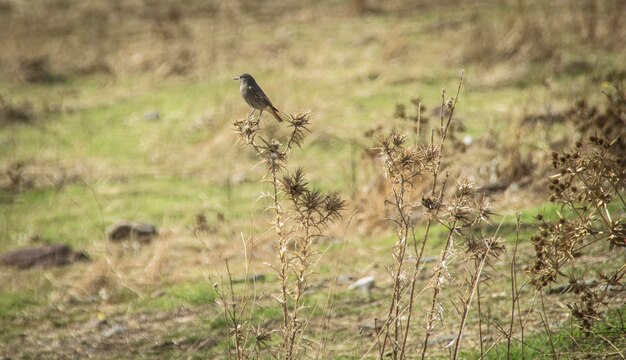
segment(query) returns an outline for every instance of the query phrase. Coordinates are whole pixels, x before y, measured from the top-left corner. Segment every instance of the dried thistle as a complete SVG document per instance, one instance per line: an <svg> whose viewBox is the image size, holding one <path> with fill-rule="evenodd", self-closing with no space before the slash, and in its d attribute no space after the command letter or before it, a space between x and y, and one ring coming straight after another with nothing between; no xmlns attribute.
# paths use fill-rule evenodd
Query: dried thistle
<svg viewBox="0 0 626 360"><path fill-rule="evenodd" d="M378 138L378 145L377 149L385 165L385 176L397 184L401 184L407 188L411 186L411 182L422 173L424 167L420 152L413 146L405 146L406 140L406 135L394 132L387 136L382 136Z"/></svg>
<svg viewBox="0 0 626 360"><path fill-rule="evenodd" d="M623 277L626 272L626 264L607 265L606 273L601 276L601 281L590 286L590 282L577 279L569 273L580 255L587 251L590 245L605 246L608 251L618 247L626 247L626 236L624 214L610 211L610 205L615 204L622 208L626 208L623 194L626 184L626 164L620 156L621 151L619 138L609 138L594 132L586 142L582 140L576 142L570 150L551 153L552 163L556 173L548 180L549 200L560 205L571 216L559 215L558 219L551 221L541 214L537 215L538 233L530 238L535 252L535 260L525 269L531 278L531 283L539 289L549 286L565 276L569 276L571 288L579 295L577 300L568 305L573 315L580 323L585 332L589 334L594 323L602 319L602 314L606 306L608 293L606 290L615 279ZM596 110L589 110L586 104L580 102L576 116L597 118ZM619 105L624 111L624 102Z"/></svg>
<svg viewBox="0 0 626 360"><path fill-rule="evenodd" d="M504 247L502 238L497 236L487 237L484 238L480 237L469 236L467 239L467 249L466 251L472 259L480 260L486 257L487 261L492 260L497 260L501 254L505 252L505 247Z"/></svg>
<svg viewBox="0 0 626 360"><path fill-rule="evenodd" d="M260 150L259 152L263 160L267 165L268 169L271 173L275 173L282 169L283 166L286 165L287 159L287 154L280 151L280 143L277 139L273 139L269 142L261 138L263 145L259 146Z"/></svg>
<svg viewBox="0 0 626 360"><path fill-rule="evenodd" d="M340 195L336 193L332 193L327 195L324 201L324 211L325 213L324 218L330 219L331 221L339 219L341 216L340 212L345 209L346 205L346 201L342 199Z"/></svg>
<svg viewBox="0 0 626 360"><path fill-rule="evenodd" d="M476 191L476 186L475 184L470 182L466 179L463 179L463 180L456 183L456 196L462 198L466 197L470 197L474 195Z"/></svg>
<svg viewBox="0 0 626 360"><path fill-rule="evenodd" d="M291 149L292 145L301 146L305 137L307 133L311 133L307 126L309 125L310 117L310 112L301 112L296 114L291 115L286 119L292 129L291 134L287 143L287 148Z"/></svg>
<svg viewBox="0 0 626 360"><path fill-rule="evenodd" d="M258 127L258 121L256 122L249 118L237 120L232 124L236 127L237 132L244 143L249 145L252 144L259 128Z"/></svg>
<svg viewBox="0 0 626 360"><path fill-rule="evenodd" d="M288 196L295 200L300 198L305 191L307 191L307 187L308 183L304 180L304 172L302 168L298 168L293 174L289 175L284 175L281 181L282 188Z"/></svg>
<svg viewBox="0 0 626 360"><path fill-rule="evenodd" d="M266 180L273 187L268 196L274 203L268 208L274 211L273 228L276 234L277 244L278 264L271 266L277 272L280 285L280 293L274 296L281 306L283 313L282 327L279 331L282 335L281 347L284 359L298 358L303 348L301 341L306 321L302 316L305 306L301 300L309 284L308 277L314 273L311 257L319 253L312 247L316 238L322 235L322 228L341 217L339 212L345 208L345 201L336 194L326 194L316 189L311 189L304 177L304 171L300 168L291 174L287 173L289 157L294 146L301 147L307 133L309 133L310 113L305 112L287 116L285 120L291 130L283 142L274 138L268 141L260 135L261 131L258 120L247 119L235 121L236 131L244 144L250 146L266 165ZM245 344L245 338L238 338L243 334L254 333L256 352L271 339L271 333L260 327L254 332L247 323L238 323L233 328L233 334L237 343L238 359L246 352L239 344ZM296 246L289 246L293 242Z"/></svg>

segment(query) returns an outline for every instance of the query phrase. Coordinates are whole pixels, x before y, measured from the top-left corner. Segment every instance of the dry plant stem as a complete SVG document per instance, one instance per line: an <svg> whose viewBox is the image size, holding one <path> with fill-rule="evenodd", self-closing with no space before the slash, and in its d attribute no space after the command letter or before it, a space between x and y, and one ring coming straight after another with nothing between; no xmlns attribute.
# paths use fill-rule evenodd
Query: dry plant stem
<svg viewBox="0 0 626 360"><path fill-rule="evenodd" d="M416 250L416 263L411 281L409 299L409 305L407 317L407 322L402 341L401 346L400 358L403 359L405 355L406 346L408 339L408 335L410 330L410 326L413 310L413 306L415 299L415 293L417 277L423 254L424 248L430 232L432 221L433 221L432 216L429 216L427 223L424 237L421 246L418 253L418 245L415 239L415 236L413 232L415 252Z"/></svg>
<svg viewBox="0 0 626 360"><path fill-rule="evenodd" d="M300 303L304 292L306 288L306 281L307 275L306 273L308 266L307 260L309 256L309 246L312 240L310 237L310 230L308 225L309 221L308 218L305 225L305 233L300 254L296 258L298 265L294 270L296 277L296 284L293 308L291 316L291 323L289 328L291 332L289 341L289 345L286 358L291 359L293 354L295 339L298 332L299 311L302 309Z"/></svg>
<svg viewBox="0 0 626 360"><path fill-rule="evenodd" d="M520 231L520 216L519 212L516 216L516 235L514 248L511 263L510 270L511 282L511 319L509 327L509 331L507 337L507 354L506 358L510 360L510 353L511 341L513 333L513 329L515 316L515 309L516 299L518 299L518 295L515 269L516 267L516 257ZM523 350L522 352L522 358L523 356Z"/></svg>
<svg viewBox="0 0 626 360"><path fill-rule="evenodd" d="M600 334L596 333L594 333L594 335L599 337L615 350L617 355L619 355L621 359L624 359L624 355L616 345L608 339Z"/></svg>
<svg viewBox="0 0 626 360"><path fill-rule="evenodd" d="M477 297L478 319L478 328L479 336L480 350L481 358L483 358L485 354L484 352L484 348L483 343L484 343L482 327L481 297L480 290L480 282L477 287Z"/></svg>
<svg viewBox="0 0 626 360"><path fill-rule="evenodd" d="M229 286L231 297L231 304L233 308L231 314L231 320L234 327L235 344L236 348L237 358L241 360L246 358L241 342L241 333L242 327L240 321L237 317L236 302L234 294L232 276L228 263L228 259L225 259L225 263L227 271L229 282Z"/></svg>
<svg viewBox="0 0 626 360"><path fill-rule="evenodd" d="M145 295L140 289L136 287L131 283L125 280L125 277L118 271L116 266L108 255L109 254L105 254L105 259L111 270L115 275L118 279L121 286L133 292L140 299L144 299Z"/></svg>
<svg viewBox="0 0 626 360"><path fill-rule="evenodd" d="M543 293L540 289L539 291L542 309L542 313L541 318L544 329L548 337L551 349L551 354L553 358L553 359L557 360L558 358L553 341L551 331L549 327L549 322L547 317L547 313L546 313L544 300Z"/></svg>
<svg viewBox="0 0 626 360"><path fill-rule="evenodd" d="M249 282L248 280L250 272L250 261L253 251L254 242L251 238L245 239L242 234L241 234L244 251L245 266L243 295L241 301L241 305L240 318L243 319L246 307L250 304L246 322L246 323L250 325L254 312L255 304L257 303L256 286L256 282L253 278L252 285L252 298L249 297ZM243 342L244 350L247 346L250 333L248 325L244 331L244 338ZM258 352L258 346L255 346L247 357L254 358L255 352ZM250 254L248 254L248 240L251 245Z"/></svg>
<svg viewBox="0 0 626 360"><path fill-rule="evenodd" d="M397 266L394 275L394 285L392 301L385 325L385 337L379 352L380 357L384 356L385 346L390 337L389 330L392 320L394 324L393 349L392 354L395 360L398 356L398 346L401 346L399 359L404 358L405 348L409 330L413 304L416 278L424 248L429 232L432 218L429 218L426 233L418 254L418 246L414 228L410 221L409 216L406 212L404 203L405 191L407 180L402 177L399 186L399 192L394 189L394 204L400 219L396 223L399 228L398 235L400 247L397 256ZM412 236L416 254L416 264L411 281L411 288L409 300L409 308L407 318L407 323L403 333L400 328L401 296L402 296L401 281L402 268L404 263L409 234Z"/></svg>
<svg viewBox="0 0 626 360"><path fill-rule="evenodd" d="M520 302L520 296L517 297L517 301L518 317L520 329L520 341L522 357L522 360L525 358L525 340L524 338L526 325L530 319L530 315L533 313L534 305L535 305L537 292L535 290L533 297L530 308L528 309L527 314L524 320L521 315L522 314ZM526 282L520 286L520 292L526 284Z"/></svg>
<svg viewBox="0 0 626 360"><path fill-rule="evenodd" d="M399 185L399 193L393 188L394 198L394 204L398 212L400 220L397 224L399 227L398 234L399 253L396 258L397 263L394 275L394 285L392 299L385 327L385 336L379 354L381 358L384 356L385 346L389 338L389 330L392 320L394 324L393 353L394 360L397 358L397 350L399 334L399 318L401 290L401 285L400 278L404 261L407 244L407 237L410 225L405 215L404 204L406 181L402 176Z"/></svg>
<svg viewBox="0 0 626 360"><path fill-rule="evenodd" d="M248 358L248 356L245 352L245 346L241 340L243 336L245 342L245 332L247 331L241 322L241 317L237 318L237 306L234 295L232 277L227 260L225 260L225 264L227 271L229 282L228 288L230 292L231 300L227 299L227 295L219 287L217 283L213 283L213 287L217 294L222 304L223 311L225 320L232 328L231 332L235 338L235 347L237 358L239 360ZM228 356L230 359L231 351L231 343L229 340L228 345ZM224 287L224 278L221 276L221 283Z"/></svg>
<svg viewBox="0 0 626 360"><path fill-rule="evenodd" d="M458 102L459 95L463 80L464 74L464 70L462 70L460 76L459 82L456 95L452 101L452 103L450 106L450 111L446 122L444 127L444 117L445 95L445 89L442 93L441 121L440 138L438 149L437 162L435 168L433 172L433 184L432 195L434 196L436 192L437 179L439 172L443 150L444 145L449 127L453 117L454 111Z"/></svg>
<svg viewBox="0 0 626 360"><path fill-rule="evenodd" d="M411 280L411 288L409 298L409 308L407 318L407 323L403 339L402 341L401 354L400 358L403 359L404 357L412 315L413 306L415 299L415 291L418 272L427 240L428 240L432 224L435 218L438 214L439 210L437 209L433 214L429 214L429 218L428 218L424 236L418 253L418 245L416 242L414 231L413 234L416 262L412 279ZM442 200L448 178L448 174L446 172L446 176L443 182L438 198L440 204Z"/></svg>
<svg viewBox="0 0 626 360"><path fill-rule="evenodd" d="M281 290L281 298L278 300L281 305L283 316L283 344L285 356L288 354L290 334L289 323L288 294L288 287L289 255L287 252L287 239L284 233L283 218L279 196L279 183L276 166L270 164L270 173L272 177L271 181L272 187L272 199L275 218L274 223L274 230L278 238L278 251L279 265L277 269ZM263 149L255 141L255 137L252 137L248 143L260 157L264 155ZM258 128L258 122L255 126ZM289 144L293 143L290 140Z"/></svg>
<svg viewBox="0 0 626 360"><path fill-rule="evenodd" d="M289 313L287 301L288 301L288 273L289 259L288 259L286 239L283 232L282 213L278 196L278 180L276 174L276 169L271 170L272 178L273 196L275 216L275 222L274 226L278 239L278 251L280 266L278 273L280 281L282 298L280 300L283 312L284 339L288 340ZM284 344L288 348L287 341L286 340Z"/></svg>
<svg viewBox="0 0 626 360"><path fill-rule="evenodd" d="M438 300L438 296L441 290L439 279L443 274L443 266L448 256L452 241L452 236L455 230L457 224L457 220L454 220L449 230L444 250L442 252L439 262L439 267L433 277L436 280L433 288L433 293L430 310L427 316L427 320L426 333L424 339L421 355L421 360L425 359L428 345L428 341L434 327L435 314Z"/></svg>
<svg viewBox="0 0 626 360"><path fill-rule="evenodd" d="M398 198L397 194L396 202L401 219L401 223L402 229L400 234L401 246L398 263L398 266L396 274L398 279L395 294L395 305L394 328L394 345L393 343L394 351L394 358L397 357L397 346L399 345L400 327L400 313L401 287L400 278L404 261L407 245L408 247L408 235L410 224L403 210L404 208L404 188L402 183L401 186L401 192Z"/></svg>
<svg viewBox="0 0 626 360"><path fill-rule="evenodd" d="M398 192L394 187L394 203L400 220L396 222L400 249L396 249L398 253L396 257L397 265L394 277L394 286L392 299L385 327L385 336L379 354L380 358L384 356L385 348L390 335L389 327L392 319L394 323L393 341L393 345L392 355L394 359L398 358L398 348L400 345L400 359L404 358L410 323L410 319L413 307L415 286L415 278L417 270L419 266L427 234L419 254L413 227L404 208L405 187L410 186L410 179L406 179L403 174L399 179ZM416 265L410 285L408 321L404 333L400 328L400 316L402 291L400 279L401 279L406 250L408 243L409 232L413 235L416 257ZM441 162L441 156L446 137L447 130L452 119L454 108L458 100L463 74L461 72L461 78L457 92L457 96L452 103L448 120L444 126L443 119L443 106L445 106L445 91L441 93L444 98L442 102L442 113L440 131L440 141L437 147L437 163L433 170L433 196L435 195L437 178ZM419 128L421 117L420 105L418 105L418 117L416 127L417 134L419 134ZM431 136L431 148L435 146ZM429 225L432 220L429 216Z"/></svg>
<svg viewBox="0 0 626 360"><path fill-rule="evenodd" d="M293 145L300 147L308 129L309 113L301 113L294 115L290 115L286 121L292 130L284 146L277 138L268 141L259 136L260 144L255 141L260 130L258 121L248 119L238 120L234 123L244 143L251 146L267 167L265 181L271 183L272 192L264 197L272 199L272 204L268 209L274 208L273 229L277 236L278 264L271 267L277 272L280 285L280 295L275 297L281 306L283 315L280 349L280 356L289 359L298 358L303 338L303 334L307 324L307 319L300 319L304 307L302 301L308 282L308 277L315 266L309 259L317 253L311 248L316 237L321 235L321 228L341 217L340 213L345 207L345 202L336 194L325 194L318 190L309 189L301 168L290 175L286 169ZM256 337L256 347L259 347L259 333L265 338L260 327ZM290 249L288 245L293 240L294 248Z"/></svg>
<svg viewBox="0 0 626 360"><path fill-rule="evenodd" d="M218 296L219 296L222 303L224 314L224 318L227 322L230 320L229 311L226 299L221 291L218 291ZM228 355L230 359L231 346L231 343L229 340L228 345ZM222 282L223 284L223 279Z"/></svg>
<svg viewBox="0 0 626 360"><path fill-rule="evenodd" d="M500 343L500 341L505 335L506 334L501 334L492 344L485 352L484 355L481 355L480 360L484 359L485 356L489 354L489 353L496 345Z"/></svg>
<svg viewBox="0 0 626 360"><path fill-rule="evenodd" d="M393 275L394 279L394 284L391 301L383 331L384 335L382 346L379 346L379 358L384 357L388 341L392 342L391 355L393 359L404 359L415 298L416 279L424 249L430 230L433 221L437 221L437 217L440 206L436 205L429 214L426 232L420 248L415 237L415 230L410 218L410 209L405 203L406 191L410 188L415 177L421 175L413 170L408 174L402 169L397 169L392 152L388 155L391 164L389 172L399 174L392 181L392 189L393 197L391 202L396 210L397 218L393 220L396 226L396 233L398 240L393 253L396 263L396 267ZM441 165L441 158L448 130L454 113L454 109L457 103L463 78L463 72L461 72L456 98L452 99L446 104L445 97L445 91L442 91L442 98L441 121L439 131L439 142L435 145L434 130L431 134L430 152L437 155L431 170L433 181L432 195L434 198L437 191L437 181ZM409 237L412 236L416 263L409 285L408 300L403 299L405 289L402 283L404 277L403 269ZM415 149L418 149L419 129L421 121L421 104L418 104L418 112L416 124L416 140ZM403 330L400 320L400 314L408 309L407 322ZM446 178L443 182L441 191L435 202L440 205L448 176L446 172ZM447 104L450 111L444 124L444 108ZM408 301L408 305L405 309L402 303ZM383 146L384 151L388 151L386 146ZM407 166L400 163L400 167ZM429 322L432 327L432 319Z"/></svg>
<svg viewBox="0 0 626 360"><path fill-rule="evenodd" d="M476 293L484 265L488 257L490 249L488 245L486 250L477 266L471 282L471 286L470 293L466 300L464 304L463 312L455 344L453 359L457 359L463 332L464 328L469 312L474 295Z"/></svg>

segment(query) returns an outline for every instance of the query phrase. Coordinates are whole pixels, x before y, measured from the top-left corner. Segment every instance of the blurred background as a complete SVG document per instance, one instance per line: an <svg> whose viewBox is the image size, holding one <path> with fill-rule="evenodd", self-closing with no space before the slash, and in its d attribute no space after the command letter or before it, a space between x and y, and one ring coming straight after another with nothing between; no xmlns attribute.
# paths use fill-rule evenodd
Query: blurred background
<svg viewBox="0 0 626 360"><path fill-rule="evenodd" d="M244 276L244 238L256 237L250 272L267 276L267 288L273 287L271 270L262 263L276 259L271 237L265 233L271 218L260 195L267 190L258 157L238 144L232 122L245 117L250 110L240 97L235 75L252 73L277 108L286 113L311 110L311 133L300 151L294 153L290 164L305 167L309 182L323 190L340 192L349 202L343 222L330 229L319 278L330 278L336 270L353 278L373 275L383 289L394 234L385 219L385 180L374 149L376 136L394 129L412 131L419 102L425 128L438 123L443 88L448 98L455 95L461 70L465 70L451 138L451 153L446 163L453 178L468 177L482 187L505 223L513 221L512 212L521 211L528 220L540 209L558 211L547 204L546 177L551 174L550 154L599 129L623 137L623 115L605 116L595 128L573 116L580 109L603 116L609 92L626 77L626 2L619 0L496 0L462 1L388 0L315 1L243 0L0 0L0 253L52 244L66 246L43 264L28 260L0 267L1 355L69 357L89 351L97 357L131 349L157 354L185 354L198 347L207 354L225 348L226 331L216 318L218 311L208 278L229 259L235 278ZM352 340L355 313L347 310L343 328L337 325L348 345ZM276 319L276 308L268 294L258 318ZM281 134L278 124L265 113L263 123L271 134ZM352 306L377 307L364 298L346 295ZM336 268L345 240L351 257ZM433 244L428 255L436 255L442 244Z"/></svg>

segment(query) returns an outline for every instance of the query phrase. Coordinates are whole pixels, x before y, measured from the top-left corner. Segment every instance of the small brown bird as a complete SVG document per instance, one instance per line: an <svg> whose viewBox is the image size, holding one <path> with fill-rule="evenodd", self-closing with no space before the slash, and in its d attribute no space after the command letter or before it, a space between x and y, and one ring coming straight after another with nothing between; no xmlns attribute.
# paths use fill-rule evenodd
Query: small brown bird
<svg viewBox="0 0 626 360"><path fill-rule="evenodd" d="M240 94L247 104L253 108L252 112L247 116L249 117L253 115L256 110L260 110L259 119L265 109L268 109L276 119L278 121L282 123L283 119L280 112L275 108L270 100L252 76L246 73L234 78L234 80L240 80Z"/></svg>

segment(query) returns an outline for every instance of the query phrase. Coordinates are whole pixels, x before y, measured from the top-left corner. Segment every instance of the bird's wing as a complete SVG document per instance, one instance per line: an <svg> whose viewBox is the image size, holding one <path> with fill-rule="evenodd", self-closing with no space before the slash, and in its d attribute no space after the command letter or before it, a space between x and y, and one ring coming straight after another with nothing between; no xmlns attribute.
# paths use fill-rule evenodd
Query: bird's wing
<svg viewBox="0 0 626 360"><path fill-rule="evenodd" d="M266 101L269 106L273 107L272 103L269 98L263 91L260 87L257 87L257 90L255 91L252 86L249 86L250 93L255 97L260 100Z"/></svg>

